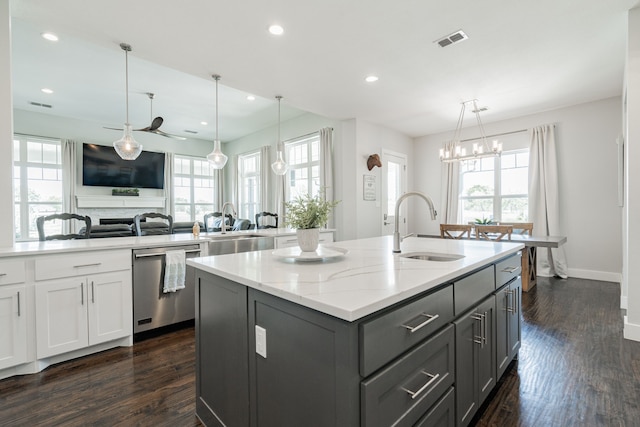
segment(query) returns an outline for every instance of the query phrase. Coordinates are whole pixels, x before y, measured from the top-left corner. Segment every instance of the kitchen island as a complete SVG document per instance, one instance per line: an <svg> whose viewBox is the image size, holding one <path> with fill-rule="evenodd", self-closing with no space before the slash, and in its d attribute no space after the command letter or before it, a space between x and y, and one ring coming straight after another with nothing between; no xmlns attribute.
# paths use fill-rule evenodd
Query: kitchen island
<svg viewBox="0 0 640 427"><path fill-rule="evenodd" d="M324 247L336 254L312 263L285 252L272 250L192 259L187 263L196 268L196 412L205 425L328 426L467 425L520 347L520 252L524 245L512 242L496 243L417 238L407 238L402 244L400 254L393 254L391 236L335 243Z"/></svg>

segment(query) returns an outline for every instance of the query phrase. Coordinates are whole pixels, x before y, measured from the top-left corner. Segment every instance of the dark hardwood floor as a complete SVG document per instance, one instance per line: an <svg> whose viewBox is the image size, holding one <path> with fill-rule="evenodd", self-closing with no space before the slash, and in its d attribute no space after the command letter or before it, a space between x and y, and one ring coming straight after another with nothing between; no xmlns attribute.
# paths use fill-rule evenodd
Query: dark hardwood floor
<svg viewBox="0 0 640 427"><path fill-rule="evenodd" d="M522 346L518 361L513 363L503 377L489 401L482 407L474 422L478 426L640 426L640 343L622 339L623 312L619 309L619 285L611 283L573 279L567 280L540 278L537 286L523 296ZM119 348L53 366L38 374L14 377L0 381L0 426L201 426L195 415L194 339L193 326L139 341L132 348Z"/></svg>

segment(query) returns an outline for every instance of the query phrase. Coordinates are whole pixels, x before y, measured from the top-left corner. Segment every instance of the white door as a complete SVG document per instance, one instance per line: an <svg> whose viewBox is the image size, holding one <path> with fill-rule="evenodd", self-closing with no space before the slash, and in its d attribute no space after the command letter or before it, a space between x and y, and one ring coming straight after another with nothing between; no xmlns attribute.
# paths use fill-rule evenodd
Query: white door
<svg viewBox="0 0 640 427"><path fill-rule="evenodd" d="M407 159L404 154L383 150L381 159L383 164L382 171L382 228L381 235L389 235L393 234L395 227L395 204L398 198L406 192L406 177L407 173L406 168ZM401 235L406 234L406 206L402 205L400 210L399 227L399 231Z"/></svg>
<svg viewBox="0 0 640 427"><path fill-rule="evenodd" d="M6 368L18 365L27 361L26 302L25 285L20 286L6 286L0 287L0 370Z"/></svg>
<svg viewBox="0 0 640 427"><path fill-rule="evenodd" d="M37 358L43 358L82 348L88 346L87 319L87 311L88 295L86 282L85 278L72 278L68 279L38 283L35 289Z"/></svg>
<svg viewBox="0 0 640 427"><path fill-rule="evenodd" d="M132 331L132 299L131 276L130 271L101 274L89 276L87 280L88 292L88 317L89 345L95 344L129 336Z"/></svg>

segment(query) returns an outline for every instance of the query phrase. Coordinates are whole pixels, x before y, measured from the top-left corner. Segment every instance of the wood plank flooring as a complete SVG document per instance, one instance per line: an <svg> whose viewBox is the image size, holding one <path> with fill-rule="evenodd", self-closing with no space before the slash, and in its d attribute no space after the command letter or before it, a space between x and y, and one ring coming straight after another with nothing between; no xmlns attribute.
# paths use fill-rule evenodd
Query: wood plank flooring
<svg viewBox="0 0 640 427"><path fill-rule="evenodd" d="M511 365L488 402L481 409L473 423L478 426L640 426L640 343L622 339L623 312L619 309L619 285L611 283L573 279L566 280L539 278L537 286L523 297L522 346L518 361ZM159 336L138 341L133 347L115 349L50 367L38 374L14 377L0 381L0 426L201 426L195 415L194 327L188 327Z"/></svg>

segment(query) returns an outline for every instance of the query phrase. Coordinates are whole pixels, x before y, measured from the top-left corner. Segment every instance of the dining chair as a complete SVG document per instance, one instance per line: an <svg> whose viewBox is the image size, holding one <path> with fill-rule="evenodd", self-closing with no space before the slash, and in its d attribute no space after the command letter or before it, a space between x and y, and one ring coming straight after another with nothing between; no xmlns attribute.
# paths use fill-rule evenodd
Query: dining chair
<svg viewBox="0 0 640 427"><path fill-rule="evenodd" d="M511 235L513 231L513 227L510 225L476 225L475 228L476 238L478 239L498 241L503 240L511 240Z"/></svg>
<svg viewBox="0 0 640 427"><path fill-rule="evenodd" d="M208 213L204 215L204 222L205 232L217 232L222 231L222 212L214 212L212 213ZM230 214L225 214L225 219L224 221L227 226L227 230L230 230L234 224L234 217Z"/></svg>
<svg viewBox="0 0 640 427"><path fill-rule="evenodd" d="M139 214L134 217L134 230L136 236L159 235L172 234L173 230L173 217L170 215L166 215L159 213L152 212L148 213ZM163 221L148 221L149 218L153 219L157 218Z"/></svg>
<svg viewBox="0 0 640 427"><path fill-rule="evenodd" d="M255 215L256 225L256 229L278 228L278 214L276 213L265 212L261 212Z"/></svg>
<svg viewBox="0 0 640 427"><path fill-rule="evenodd" d="M471 233L473 226L466 224L440 224L440 232L441 238L456 239L462 239L471 237Z"/></svg>
<svg viewBox="0 0 640 427"><path fill-rule="evenodd" d="M513 228L513 234L525 235L532 236L533 228L533 222L499 222L498 225L511 225Z"/></svg>
<svg viewBox="0 0 640 427"><path fill-rule="evenodd" d="M61 213L44 216L41 216L36 219L36 223L39 239L40 241L53 240L88 239L91 231L91 218L88 216L83 216L71 213ZM84 224L83 228L77 233L56 233L55 231L62 230L62 228L57 228L56 225L46 223L63 222L66 221L69 225L76 220ZM54 231L53 235L50 231Z"/></svg>

